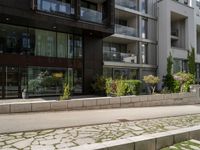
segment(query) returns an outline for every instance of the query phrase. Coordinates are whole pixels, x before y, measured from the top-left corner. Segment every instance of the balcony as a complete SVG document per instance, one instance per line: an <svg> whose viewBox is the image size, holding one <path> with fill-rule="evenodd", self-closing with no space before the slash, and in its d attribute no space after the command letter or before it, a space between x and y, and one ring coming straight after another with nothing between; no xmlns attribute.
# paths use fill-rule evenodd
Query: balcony
<svg viewBox="0 0 200 150"><path fill-rule="evenodd" d="M132 0L116 0L115 3L116 4L120 6L125 7L131 9L137 10L137 6L135 2Z"/></svg>
<svg viewBox="0 0 200 150"><path fill-rule="evenodd" d="M97 23L102 23L102 12L97 11L83 7L81 7L81 12L80 17L82 20L89 21Z"/></svg>
<svg viewBox="0 0 200 150"><path fill-rule="evenodd" d="M138 36L137 31L135 28L121 25L117 24L115 26L115 33L129 36L137 37Z"/></svg>
<svg viewBox="0 0 200 150"><path fill-rule="evenodd" d="M55 0L37 0L37 9L43 11L51 13L55 13L60 14L69 15L74 14L74 8L72 8L71 4L62 2Z"/></svg>
<svg viewBox="0 0 200 150"><path fill-rule="evenodd" d="M111 61L118 62L131 63L135 63L136 65L137 61L137 56L134 54L127 53L123 53L112 51L103 51L104 59L104 61Z"/></svg>

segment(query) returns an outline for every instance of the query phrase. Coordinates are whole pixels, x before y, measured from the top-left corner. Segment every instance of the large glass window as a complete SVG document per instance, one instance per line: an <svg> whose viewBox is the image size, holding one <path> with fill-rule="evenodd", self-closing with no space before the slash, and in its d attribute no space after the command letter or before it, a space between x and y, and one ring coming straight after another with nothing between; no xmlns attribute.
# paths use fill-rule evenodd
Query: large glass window
<svg viewBox="0 0 200 150"><path fill-rule="evenodd" d="M69 38L68 43L68 58L73 58L74 54L74 48L73 35L69 34L71 35L68 35L68 40Z"/></svg>
<svg viewBox="0 0 200 150"><path fill-rule="evenodd" d="M143 64L147 64L148 62L148 51L147 53L148 49L148 45L146 43L142 43L141 46L141 63Z"/></svg>
<svg viewBox="0 0 200 150"><path fill-rule="evenodd" d="M41 30L36 29L35 32L36 41L35 48L35 55L37 56L41 56L56 57L56 32L47 31Z"/></svg>
<svg viewBox="0 0 200 150"><path fill-rule="evenodd" d="M78 36L74 36L74 57L77 58L82 58L82 37Z"/></svg>
<svg viewBox="0 0 200 150"><path fill-rule="evenodd" d="M87 1L82 0L81 3L81 7L88 8L88 9L97 10L97 4Z"/></svg>
<svg viewBox="0 0 200 150"><path fill-rule="evenodd" d="M66 58L67 58L67 54L68 42L68 38L67 34L62 33L58 33L57 36L57 57L63 58L61 57Z"/></svg>
<svg viewBox="0 0 200 150"><path fill-rule="evenodd" d="M128 46L127 44L110 43L104 42L103 46L104 60L107 61L113 61L129 63L137 63L137 44L135 44L135 43Z"/></svg>
<svg viewBox="0 0 200 150"><path fill-rule="evenodd" d="M51 13L62 14L67 15L74 14L74 0L37 0L37 9L43 11Z"/></svg>
<svg viewBox="0 0 200 150"><path fill-rule="evenodd" d="M148 22L147 18L142 18L141 23L141 37L143 38L147 38L147 37L148 27L147 29Z"/></svg>
<svg viewBox="0 0 200 150"><path fill-rule="evenodd" d="M148 3L147 5L147 0L141 0L141 12L143 13L147 13L148 10L147 9Z"/></svg>
<svg viewBox="0 0 200 150"><path fill-rule="evenodd" d="M74 70L74 89L73 87L74 93L82 93L82 79L83 81L82 76L82 70L81 69L78 69Z"/></svg>
<svg viewBox="0 0 200 150"><path fill-rule="evenodd" d="M173 72L176 73L181 71L182 72L187 72L188 70L187 60L178 59L174 59L173 68Z"/></svg>
<svg viewBox="0 0 200 150"><path fill-rule="evenodd" d="M57 95L62 93L63 89L63 84L66 79L67 81L67 69L57 68L53 68L35 67L29 67L28 70L28 87L29 95L32 96L39 96L46 95L44 96L53 95Z"/></svg>
<svg viewBox="0 0 200 150"><path fill-rule="evenodd" d="M82 37L77 35L63 33L55 32L44 30L30 28L14 26L5 24L0 24L0 53L5 53L23 55L43 56L47 57L68 58L81 58L82 56L83 45L82 42Z"/></svg>
<svg viewBox="0 0 200 150"><path fill-rule="evenodd" d="M18 97L19 93L19 72L18 67L6 67L5 70L5 75L6 73L5 80L5 97L8 98L13 98Z"/></svg>
<svg viewBox="0 0 200 150"><path fill-rule="evenodd" d="M138 79L138 71L137 69L121 68L109 68L105 67L104 69L103 67L103 72L104 76L113 78L114 79Z"/></svg>
<svg viewBox="0 0 200 150"><path fill-rule="evenodd" d="M31 54L34 48L34 40L31 35L31 33L29 33L27 28L15 26L13 26L5 24L0 24L0 53L4 53L19 54L21 55L26 54Z"/></svg>

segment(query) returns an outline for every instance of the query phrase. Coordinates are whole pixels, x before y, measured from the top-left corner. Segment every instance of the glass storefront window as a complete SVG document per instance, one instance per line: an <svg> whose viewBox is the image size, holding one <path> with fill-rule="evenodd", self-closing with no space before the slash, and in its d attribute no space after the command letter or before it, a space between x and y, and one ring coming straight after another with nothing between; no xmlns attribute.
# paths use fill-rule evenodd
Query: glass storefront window
<svg viewBox="0 0 200 150"><path fill-rule="evenodd" d="M103 75L106 77L112 77L112 68L103 68Z"/></svg>
<svg viewBox="0 0 200 150"><path fill-rule="evenodd" d="M13 98L18 97L19 93L19 72L18 67L6 67L5 70L5 75L6 73L5 80L5 97L8 98Z"/></svg>
<svg viewBox="0 0 200 150"><path fill-rule="evenodd" d="M78 36L74 36L74 57L77 58L82 58L82 37Z"/></svg>
<svg viewBox="0 0 200 150"><path fill-rule="evenodd" d="M37 56L41 56L56 57L56 32L47 31L41 30L36 29L35 32L36 41L35 48L35 55Z"/></svg>
<svg viewBox="0 0 200 150"><path fill-rule="evenodd" d="M74 88L73 86L74 93L82 93L82 70L80 69L76 69L78 70L74 70Z"/></svg>
<svg viewBox="0 0 200 150"><path fill-rule="evenodd" d="M0 53L6 53L22 55L42 56L46 57L67 58L82 58L83 45L81 36L71 34L55 32L51 31L36 29L16 26L4 24L0 24Z"/></svg>
<svg viewBox="0 0 200 150"><path fill-rule="evenodd" d="M69 34L71 35L68 35L68 58L73 58L74 54L74 41L73 43L74 39L73 41L73 35Z"/></svg>
<svg viewBox="0 0 200 150"><path fill-rule="evenodd" d="M28 32L28 28L21 27L4 24L0 24L0 53L4 53L19 54L21 55L28 54L32 53L34 45L31 33Z"/></svg>
<svg viewBox="0 0 200 150"><path fill-rule="evenodd" d="M110 77L114 79L132 79L130 80L138 79L138 71L137 69L121 68L110 68L104 67L103 70L103 75L106 77Z"/></svg>
<svg viewBox="0 0 200 150"><path fill-rule="evenodd" d="M63 84L67 77L67 69L57 68L53 68L35 67L29 67L28 70L28 87L29 95L32 96L38 96L43 95L47 96L54 95L58 95L62 93L63 89Z"/></svg>
<svg viewBox="0 0 200 150"><path fill-rule="evenodd" d="M68 42L68 38L67 34L62 33L58 33L57 36L57 57L62 58L67 58L67 54Z"/></svg>

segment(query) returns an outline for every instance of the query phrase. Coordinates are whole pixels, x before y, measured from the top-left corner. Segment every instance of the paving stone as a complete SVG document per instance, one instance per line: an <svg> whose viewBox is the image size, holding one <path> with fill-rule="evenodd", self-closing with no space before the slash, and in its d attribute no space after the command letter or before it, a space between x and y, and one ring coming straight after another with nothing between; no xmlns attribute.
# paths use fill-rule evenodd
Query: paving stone
<svg viewBox="0 0 200 150"><path fill-rule="evenodd" d="M185 128L189 127L194 130L200 130L200 127L191 127L194 126L200 125L200 113L195 115L189 115L176 117L162 118L148 120L132 121L128 121L115 123L96 125L89 126L68 128L54 129L38 131L14 133L15 134L4 134L0 135L0 144L1 149L16 147L18 149L26 149L28 150L31 146L31 149L56 149L58 146L60 149L64 149L64 145L67 148L75 147L83 145L91 144L123 139L127 139L132 142L136 142L138 148L140 146L144 149L146 149L145 145L148 145L149 148L154 147L154 145L149 144L156 142L154 141L149 142L149 139L156 138L162 135L164 138L157 140L158 148L163 148L163 146L167 146L172 142L170 138L165 135L168 134L177 134L175 137L175 141L177 142L185 140L191 137L197 137L200 135L197 131L196 134ZM117 150L118 146L119 145L126 145L126 143L116 143L117 145L114 145ZM137 142L142 140L146 140L147 144L141 143L137 143ZM190 132L190 137L189 134L184 134L184 132ZM129 143L126 149L129 149ZM151 134L155 134L152 138ZM162 133L166 131L166 134ZM112 145L109 146L112 147ZM83 148L86 149L86 147Z"/></svg>
<svg viewBox="0 0 200 150"><path fill-rule="evenodd" d="M13 144L13 146L19 149L22 149L26 147L30 146L34 139L33 138L29 138L31 139L28 139L21 141L18 142Z"/></svg>

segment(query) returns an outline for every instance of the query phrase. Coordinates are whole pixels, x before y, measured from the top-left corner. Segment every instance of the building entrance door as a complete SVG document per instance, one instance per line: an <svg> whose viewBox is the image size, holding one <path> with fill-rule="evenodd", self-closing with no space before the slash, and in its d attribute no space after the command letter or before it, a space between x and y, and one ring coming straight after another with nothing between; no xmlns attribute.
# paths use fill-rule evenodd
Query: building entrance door
<svg viewBox="0 0 200 150"><path fill-rule="evenodd" d="M19 91L20 91L19 84L20 83L19 78L19 71L18 67L10 67L6 66L5 69L5 84L4 82L5 90L4 92L5 98L18 98L20 94Z"/></svg>

